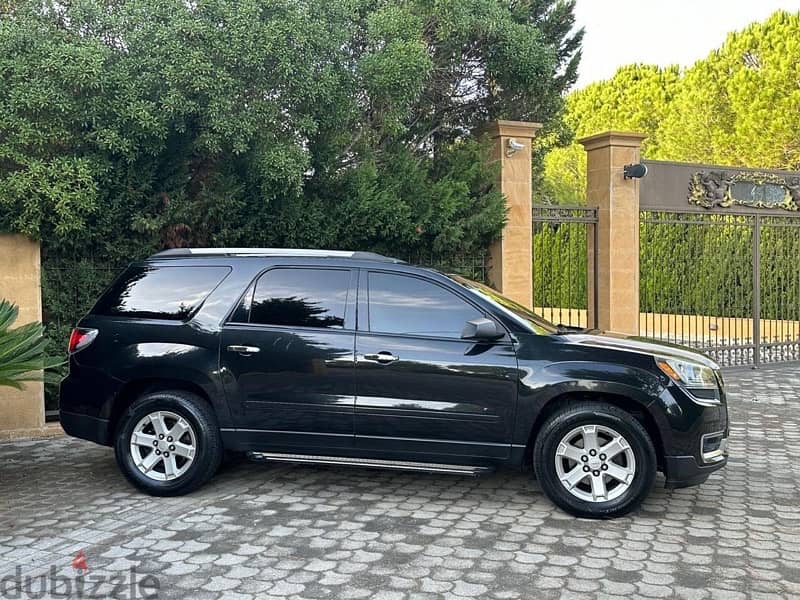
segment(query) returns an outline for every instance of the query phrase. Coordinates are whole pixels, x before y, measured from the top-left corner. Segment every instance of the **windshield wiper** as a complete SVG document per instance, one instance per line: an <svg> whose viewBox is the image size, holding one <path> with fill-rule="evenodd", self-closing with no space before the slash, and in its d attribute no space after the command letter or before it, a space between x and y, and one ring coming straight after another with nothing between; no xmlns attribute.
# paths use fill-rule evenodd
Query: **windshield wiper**
<svg viewBox="0 0 800 600"><path fill-rule="evenodd" d="M556 327L556 332L559 334L583 333L589 330L588 328L578 326L574 326L562 324L558 324Z"/></svg>

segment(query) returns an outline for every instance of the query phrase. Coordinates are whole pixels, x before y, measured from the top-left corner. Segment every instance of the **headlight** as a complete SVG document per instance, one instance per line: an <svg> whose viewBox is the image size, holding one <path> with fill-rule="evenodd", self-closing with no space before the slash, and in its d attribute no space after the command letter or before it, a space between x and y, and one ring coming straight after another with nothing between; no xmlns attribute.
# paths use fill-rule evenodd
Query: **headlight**
<svg viewBox="0 0 800 600"><path fill-rule="evenodd" d="M678 360L671 358L656 358L656 362L660 369L671 379L683 387L701 404L716 404L720 403L718 380L714 370L709 367L695 363Z"/></svg>

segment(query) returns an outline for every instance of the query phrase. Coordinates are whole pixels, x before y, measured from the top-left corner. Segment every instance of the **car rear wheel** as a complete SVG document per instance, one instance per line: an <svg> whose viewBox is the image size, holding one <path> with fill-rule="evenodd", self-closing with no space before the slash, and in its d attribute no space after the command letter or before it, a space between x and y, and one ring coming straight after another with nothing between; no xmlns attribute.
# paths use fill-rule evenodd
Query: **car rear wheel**
<svg viewBox="0 0 800 600"><path fill-rule="evenodd" d="M216 471L222 458L223 451L219 429L212 409L204 400L193 394L182 391L160 391L145 395L134 402L120 420L115 443L115 452L118 464L126 478L138 488L152 495L169 496L188 493L205 483Z"/></svg>
<svg viewBox="0 0 800 600"><path fill-rule="evenodd" d="M655 451L651 439L644 428L633 416L621 409L604 402L577 404L561 408L544 423L536 439L533 457L534 469L544 492L559 507L577 516L592 518L610 518L623 515L638 507L651 490L655 479L657 464Z"/></svg>

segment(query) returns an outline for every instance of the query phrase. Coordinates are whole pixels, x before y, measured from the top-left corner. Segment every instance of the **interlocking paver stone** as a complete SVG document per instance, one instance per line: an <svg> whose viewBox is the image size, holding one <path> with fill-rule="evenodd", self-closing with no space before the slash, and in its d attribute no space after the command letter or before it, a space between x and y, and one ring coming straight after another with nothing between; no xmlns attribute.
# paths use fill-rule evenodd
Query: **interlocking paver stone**
<svg viewBox="0 0 800 600"><path fill-rule="evenodd" d="M505 470L478 479L373 470L280 465L253 460L225 469L208 486L184 498L153 498L135 492L118 472L111 450L71 438L0 443L0 577L16 584L17 566L22 576L48 574L52 564L59 575L75 579L70 560L82 549L92 576L155 576L160 584L159 597L188 599L311 598L385 598L389 599L492 598L507 600L519 598L800 598L800 460L800 366L787 364L753 370L728 371L731 423L730 463L701 487L670 491L657 486L640 511L620 519L602 522L574 519L551 506L529 474Z"/></svg>

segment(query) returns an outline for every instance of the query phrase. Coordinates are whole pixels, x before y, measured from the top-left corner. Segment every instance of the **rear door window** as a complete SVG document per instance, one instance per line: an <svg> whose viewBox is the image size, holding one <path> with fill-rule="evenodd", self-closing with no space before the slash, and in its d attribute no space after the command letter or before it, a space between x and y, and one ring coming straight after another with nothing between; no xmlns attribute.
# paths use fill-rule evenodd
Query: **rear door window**
<svg viewBox="0 0 800 600"><path fill-rule="evenodd" d="M92 315L121 316L173 320L185 320L191 317L209 295L230 272L230 267L214 267L208 266L186 267L137 266L130 268L118 278L100 299L92 310Z"/></svg>
<svg viewBox="0 0 800 600"><path fill-rule="evenodd" d="M350 286L351 270L341 269L277 268L269 271L260 277L256 284L251 306L249 322L253 324L344 329Z"/></svg>

